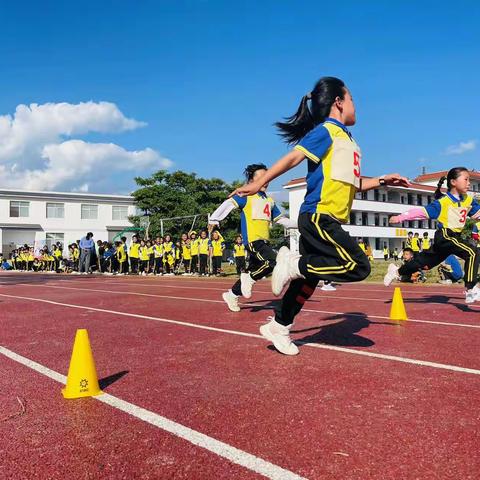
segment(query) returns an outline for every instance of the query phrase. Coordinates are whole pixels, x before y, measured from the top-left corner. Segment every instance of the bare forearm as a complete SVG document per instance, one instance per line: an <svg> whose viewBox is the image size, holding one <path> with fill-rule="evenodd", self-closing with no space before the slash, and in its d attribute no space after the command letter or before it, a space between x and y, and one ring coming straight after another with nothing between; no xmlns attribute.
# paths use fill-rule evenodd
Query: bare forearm
<svg viewBox="0 0 480 480"><path fill-rule="evenodd" d="M293 168L299 164L304 160L305 156L303 153L297 150L292 150L281 158L273 165L266 172L259 181L262 185L271 181L280 176L284 173Z"/></svg>
<svg viewBox="0 0 480 480"><path fill-rule="evenodd" d="M361 192L369 190L380 186L380 182L379 181L380 177L376 177L372 178L362 178L360 184L360 188L357 190Z"/></svg>

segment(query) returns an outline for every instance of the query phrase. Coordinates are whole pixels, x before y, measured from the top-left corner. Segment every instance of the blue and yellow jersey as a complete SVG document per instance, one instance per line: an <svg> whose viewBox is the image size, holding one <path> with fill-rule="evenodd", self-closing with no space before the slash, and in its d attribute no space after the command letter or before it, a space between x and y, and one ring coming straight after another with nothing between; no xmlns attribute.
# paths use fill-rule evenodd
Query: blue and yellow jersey
<svg viewBox="0 0 480 480"><path fill-rule="evenodd" d="M234 244L234 257L245 257L245 246L242 244Z"/></svg>
<svg viewBox="0 0 480 480"><path fill-rule="evenodd" d="M427 237L423 237L422 240L422 250L426 250L430 249L430 239Z"/></svg>
<svg viewBox="0 0 480 480"><path fill-rule="evenodd" d="M147 247L148 255L150 256L154 255L154 250L153 246L149 246L151 247Z"/></svg>
<svg viewBox="0 0 480 480"><path fill-rule="evenodd" d="M457 198L449 192L439 199L435 200L424 208L429 218L438 220L438 228L446 228L456 232L461 232L465 226L466 218L476 215L480 208L480 204L472 197L468 195Z"/></svg>
<svg viewBox="0 0 480 480"><path fill-rule="evenodd" d="M198 240L198 248L199 254L208 254L209 252L209 250L210 242L208 238L201 238L199 239Z"/></svg>
<svg viewBox="0 0 480 480"><path fill-rule="evenodd" d="M304 153L308 160L307 189L303 203L300 209L300 213L320 213L329 215L343 223L348 222L351 208L355 193L360 186L361 164L361 151L348 130L341 122L331 118L327 118L324 123L311 130L294 148Z"/></svg>
<svg viewBox="0 0 480 480"><path fill-rule="evenodd" d="M182 251L183 259L186 260L191 260L191 251L190 242L182 242Z"/></svg>
<svg viewBox="0 0 480 480"><path fill-rule="evenodd" d="M219 238L218 240L211 240L212 254L214 256L221 256L223 255L223 251L225 247L225 243L224 243L223 239Z"/></svg>
<svg viewBox="0 0 480 480"><path fill-rule="evenodd" d="M245 197L241 197L237 195L233 196L231 200L241 209L241 231L244 245L246 245L257 240L270 240L270 226L271 222L276 220L282 216L281 212L276 205L273 199L264 192L258 192L257 194Z"/></svg>
<svg viewBox="0 0 480 480"><path fill-rule="evenodd" d="M62 256L62 251L60 249L56 249L53 253L54 257L59 258L59 260Z"/></svg>

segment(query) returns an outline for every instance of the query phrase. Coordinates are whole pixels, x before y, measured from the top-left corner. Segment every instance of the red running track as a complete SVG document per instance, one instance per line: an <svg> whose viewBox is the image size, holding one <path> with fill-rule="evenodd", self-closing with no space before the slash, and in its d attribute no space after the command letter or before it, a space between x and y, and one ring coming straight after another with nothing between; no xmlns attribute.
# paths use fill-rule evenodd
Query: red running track
<svg viewBox="0 0 480 480"><path fill-rule="evenodd" d="M475 407L480 388L480 362L478 358L479 308L464 309L460 289L437 287L403 289L409 317L438 323L407 322L399 325L387 320L392 290L369 284L344 287L330 294L316 293L296 322L294 337L321 346L348 350L331 350L303 345L299 356L290 359L275 352L256 333L270 311L272 298L265 281L239 314L226 311L219 294L231 282L167 278L107 278L19 275L0 275L1 346L66 375L75 328L88 328L100 378L128 370L104 391L305 477L323 479L478 478L480 463L478 455L478 414ZM64 478L68 474L85 478L259 478L255 473L93 399L66 401L60 395L60 384L0 354L2 405L15 412L17 395L27 401L27 414L0 423L4 435L1 450L0 476L7 479L20 471L24 477ZM466 369L458 371L404 362L400 359L431 362ZM354 352L389 355L394 358L365 357ZM426 301L436 294L435 306ZM225 332L196 327L209 327L231 331ZM193 324L166 323L163 319Z"/></svg>

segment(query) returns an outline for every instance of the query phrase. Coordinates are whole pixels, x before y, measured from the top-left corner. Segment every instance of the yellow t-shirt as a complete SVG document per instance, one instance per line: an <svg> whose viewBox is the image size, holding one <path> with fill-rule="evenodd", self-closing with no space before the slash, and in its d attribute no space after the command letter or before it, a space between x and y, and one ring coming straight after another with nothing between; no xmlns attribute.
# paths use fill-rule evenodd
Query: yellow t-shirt
<svg viewBox="0 0 480 480"><path fill-rule="evenodd" d="M148 247L144 246L145 247L140 246L139 249L140 260L145 261L149 260Z"/></svg>
<svg viewBox="0 0 480 480"><path fill-rule="evenodd" d="M130 246L129 252L129 256L132 258L139 258L139 254L140 244L138 243L132 243Z"/></svg>
<svg viewBox="0 0 480 480"><path fill-rule="evenodd" d="M234 244L234 257L245 257L245 246L242 244Z"/></svg>
<svg viewBox="0 0 480 480"><path fill-rule="evenodd" d="M224 247L224 244L222 240L220 239L216 240L211 240L212 251L212 255L215 256L222 256Z"/></svg>
<svg viewBox="0 0 480 480"><path fill-rule="evenodd" d="M184 260L191 260L191 249L190 242L182 242L182 252Z"/></svg>
<svg viewBox="0 0 480 480"><path fill-rule="evenodd" d="M192 240L191 239L190 245L191 251L191 255L193 256L197 256L199 253L199 240L200 239L196 238Z"/></svg>
<svg viewBox="0 0 480 480"><path fill-rule="evenodd" d="M155 244L153 247L154 256L155 258L159 258L163 256L163 244Z"/></svg>
<svg viewBox="0 0 480 480"><path fill-rule="evenodd" d="M199 254L208 254L209 252L209 239L207 238L200 238L199 241Z"/></svg>
<svg viewBox="0 0 480 480"><path fill-rule="evenodd" d="M126 260L126 254L122 244L121 246L116 247L116 255L119 262L120 263L124 263Z"/></svg>

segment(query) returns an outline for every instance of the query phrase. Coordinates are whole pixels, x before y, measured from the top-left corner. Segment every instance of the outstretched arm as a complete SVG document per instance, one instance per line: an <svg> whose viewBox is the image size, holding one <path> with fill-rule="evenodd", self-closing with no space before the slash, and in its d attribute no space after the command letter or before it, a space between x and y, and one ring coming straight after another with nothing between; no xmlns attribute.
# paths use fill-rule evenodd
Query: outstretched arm
<svg viewBox="0 0 480 480"><path fill-rule="evenodd" d="M397 224L407 220L421 220L430 218L428 215L426 210L422 207L417 207L408 210L408 211L398 215L390 217L389 223L393 224Z"/></svg>
<svg viewBox="0 0 480 480"><path fill-rule="evenodd" d="M407 187L411 185L408 179L404 177L397 173L392 173L380 177L370 178L362 178L358 191L366 191L380 186L380 180L384 179L386 185L400 186Z"/></svg>
<svg viewBox="0 0 480 480"><path fill-rule="evenodd" d="M231 197L238 194L241 197L255 194L267 183L268 183L299 164L304 160L305 154L299 150L292 150L276 162L271 168L266 171L264 175L260 177L255 181L244 185L238 188L228 196Z"/></svg>
<svg viewBox="0 0 480 480"><path fill-rule="evenodd" d="M226 218L233 210L237 208L237 204L231 199L227 199L216 209L210 217L208 227L210 232L213 226L219 225L219 222Z"/></svg>

